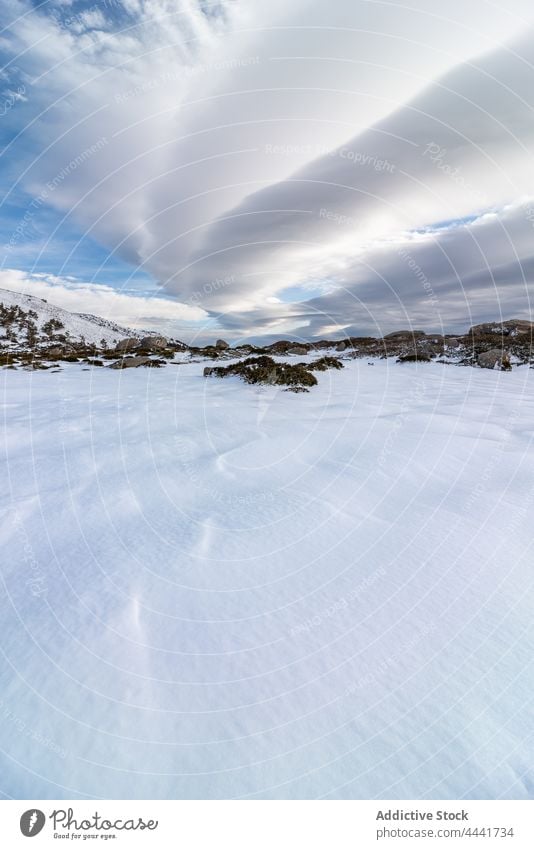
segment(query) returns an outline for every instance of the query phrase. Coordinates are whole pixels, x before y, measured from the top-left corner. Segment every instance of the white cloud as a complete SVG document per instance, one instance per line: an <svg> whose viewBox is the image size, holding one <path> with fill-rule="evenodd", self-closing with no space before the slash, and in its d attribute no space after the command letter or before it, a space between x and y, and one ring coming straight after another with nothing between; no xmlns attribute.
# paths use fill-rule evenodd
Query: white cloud
<svg viewBox="0 0 534 849"><path fill-rule="evenodd" d="M302 319L304 305L273 302L291 287L327 288L319 300L326 306L357 268L359 285L366 287L357 262L411 230L511 203L529 187L532 176L533 49L518 37L530 27L534 13L528 0L511 0L504 9L484 0L450 0L446 7L436 1L414 0L410 5L347 0L328 5L320 0L223 2L210 5L192 0L128 0L112 10L87 8L70 27L64 22L73 9L64 9L58 19L34 10L23 16L12 36L13 59L25 72L37 120L23 129L24 150L33 145L34 155L13 173L13 181L35 196L81 151L105 136L106 144L64 180L47 200L89 235L134 264L140 264L184 303L202 291L202 305L229 326L284 328ZM10 0L12 13L29 11L25 3ZM89 23L105 27L106 32L86 32ZM232 278L232 286L215 286L212 281ZM383 314L396 308L391 292ZM450 229L451 251L459 230Z"/></svg>
<svg viewBox="0 0 534 849"><path fill-rule="evenodd" d="M322 276L339 277L340 268L375 241L446 219L458 219L488 207L501 208L523 192L525 185L533 185L534 101L531 72L534 50L530 39L519 45L515 56L501 49L472 64L463 65L427 88L423 94L329 155L323 156L279 182L250 195L208 227L188 272L176 283L176 292L194 284L196 279L215 274L235 274L237 284L231 292L233 303L225 299L227 309L253 308L263 301L266 293ZM364 162L363 151L375 163L388 163L392 166L378 171ZM215 297L214 303L221 307L224 301ZM351 150L355 156L341 155ZM257 275L251 286L250 275Z"/></svg>

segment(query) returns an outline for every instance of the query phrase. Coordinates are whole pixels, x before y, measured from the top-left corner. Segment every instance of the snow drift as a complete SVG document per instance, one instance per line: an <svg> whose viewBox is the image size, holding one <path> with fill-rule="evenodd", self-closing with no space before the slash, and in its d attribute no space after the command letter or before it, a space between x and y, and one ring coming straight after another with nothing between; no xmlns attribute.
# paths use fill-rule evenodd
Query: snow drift
<svg viewBox="0 0 534 849"><path fill-rule="evenodd" d="M356 361L322 375L309 396L201 377L204 363L177 364L160 370L84 371L76 364L56 373L4 371L2 555L1 790L23 798L531 798L534 790L532 725L532 509L534 482L532 373L526 365L505 373L438 365Z"/></svg>

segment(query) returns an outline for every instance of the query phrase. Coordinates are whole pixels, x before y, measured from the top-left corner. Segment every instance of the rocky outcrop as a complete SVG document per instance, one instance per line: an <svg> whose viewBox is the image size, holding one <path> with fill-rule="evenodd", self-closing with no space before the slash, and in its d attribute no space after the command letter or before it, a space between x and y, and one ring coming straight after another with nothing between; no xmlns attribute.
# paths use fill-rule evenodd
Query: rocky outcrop
<svg viewBox="0 0 534 849"><path fill-rule="evenodd" d="M215 346L218 350L225 350L229 348L231 346L224 340L220 339L216 341Z"/></svg>
<svg viewBox="0 0 534 849"><path fill-rule="evenodd" d="M477 325L470 328L469 335L479 335L494 334L514 337L521 334L534 331L534 322L521 319L512 319L502 322L490 322Z"/></svg>
<svg viewBox="0 0 534 849"><path fill-rule="evenodd" d="M308 351L306 347L297 345L295 345L287 350L287 354L301 356L307 355Z"/></svg>
<svg viewBox="0 0 534 849"><path fill-rule="evenodd" d="M384 336L383 339L392 342L399 342L408 341L425 337L426 335L425 331L411 330L402 330L400 331L395 331Z"/></svg>

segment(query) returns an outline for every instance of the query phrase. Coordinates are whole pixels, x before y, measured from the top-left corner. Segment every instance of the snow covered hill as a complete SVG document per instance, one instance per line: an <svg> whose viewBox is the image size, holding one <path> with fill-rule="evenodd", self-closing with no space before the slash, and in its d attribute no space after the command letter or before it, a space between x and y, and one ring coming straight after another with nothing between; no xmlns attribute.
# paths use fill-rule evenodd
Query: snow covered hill
<svg viewBox="0 0 534 849"><path fill-rule="evenodd" d="M146 370L86 370L68 362L61 372L2 371L4 484L0 493L1 605L0 792L16 798L522 798L534 797L532 507L534 499L534 372L526 365L507 372L377 360L371 368L361 359L324 373L308 396L202 376L204 361Z"/></svg>
<svg viewBox="0 0 534 849"><path fill-rule="evenodd" d="M0 346L5 349L21 347L34 347L36 342L58 340L64 336L68 342L78 343L84 341L89 345L112 346L122 339L130 337L140 337L150 335L150 331L141 331L119 326L105 319L92 315L72 313L49 303L45 300L29 295L0 289Z"/></svg>

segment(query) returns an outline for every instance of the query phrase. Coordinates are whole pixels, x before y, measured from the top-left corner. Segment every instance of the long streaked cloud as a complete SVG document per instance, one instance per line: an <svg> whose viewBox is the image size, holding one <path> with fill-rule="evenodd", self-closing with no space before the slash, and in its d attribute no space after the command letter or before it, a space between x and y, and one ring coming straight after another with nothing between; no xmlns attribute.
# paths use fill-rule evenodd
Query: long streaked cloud
<svg viewBox="0 0 534 849"><path fill-rule="evenodd" d="M210 225L187 273L177 280L176 289L186 289L200 278L232 272L238 282L232 293L237 308L239 298L254 307L266 293L318 277L339 277L339 266L373 242L444 219L456 220L488 207L499 209L534 183L534 97L530 70L534 52L530 39L516 46L516 54L501 49L473 65L465 65L428 87L423 94L384 120L284 180L251 195Z"/></svg>
<svg viewBox="0 0 534 849"><path fill-rule="evenodd" d="M339 268L336 284L324 293L297 304L270 301L245 312L224 313L220 320L230 333L242 333L243 326L250 338L277 338L282 328L291 338L306 339L366 335L381 336L393 328L410 327L433 332L465 332L472 323L532 314L531 283L534 273L534 198L526 198L495 213L487 213L469 222L418 232L401 233L395 238L378 241Z"/></svg>

